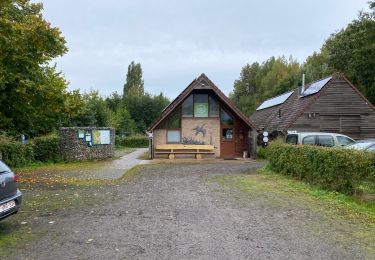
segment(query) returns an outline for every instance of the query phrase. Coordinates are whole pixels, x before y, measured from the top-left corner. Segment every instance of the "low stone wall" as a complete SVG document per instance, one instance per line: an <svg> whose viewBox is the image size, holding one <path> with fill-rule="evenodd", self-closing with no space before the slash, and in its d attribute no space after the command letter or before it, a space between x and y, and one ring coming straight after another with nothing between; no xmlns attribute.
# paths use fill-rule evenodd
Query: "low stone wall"
<svg viewBox="0 0 375 260"><path fill-rule="evenodd" d="M115 129L111 128L89 127L64 127L60 129L60 148L62 157L66 160L71 161L78 161L110 158L114 157L115 153ZM96 144L93 139L94 137L92 133L96 130L110 130L109 144ZM84 133L84 137L82 139L82 133ZM91 135L91 141L89 137L89 136Z"/></svg>

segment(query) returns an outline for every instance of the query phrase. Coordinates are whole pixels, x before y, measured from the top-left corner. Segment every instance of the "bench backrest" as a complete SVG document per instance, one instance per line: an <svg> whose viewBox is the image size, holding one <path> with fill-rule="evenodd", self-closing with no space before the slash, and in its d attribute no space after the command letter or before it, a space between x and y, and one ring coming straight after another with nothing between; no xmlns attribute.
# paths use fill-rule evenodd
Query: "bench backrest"
<svg viewBox="0 0 375 260"><path fill-rule="evenodd" d="M162 145L156 145L155 148L157 150L172 150L170 149L177 150L198 150L196 149L205 150L214 150L214 146L212 145L194 145L176 144L164 144Z"/></svg>

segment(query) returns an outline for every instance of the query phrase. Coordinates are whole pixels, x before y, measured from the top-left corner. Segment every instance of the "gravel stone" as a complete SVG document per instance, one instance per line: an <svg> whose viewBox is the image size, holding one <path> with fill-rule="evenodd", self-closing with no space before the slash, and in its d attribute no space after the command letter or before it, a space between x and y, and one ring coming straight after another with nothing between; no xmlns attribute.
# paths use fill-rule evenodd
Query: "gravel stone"
<svg viewBox="0 0 375 260"><path fill-rule="evenodd" d="M349 248L343 247L333 239L337 235L342 235L339 230L327 230L324 225L313 233L310 222L320 222L320 215L306 208L286 202L285 205L272 205L266 196L260 196L255 193L246 194L232 187L224 187L209 179L216 176L226 176L246 174L264 164L257 162L218 161L209 163L163 164L144 165L136 177L114 187L118 190L118 195L105 206L78 211L60 218L55 215L57 225L53 226L48 234L16 257L32 259L352 259L372 257L354 246Z"/></svg>

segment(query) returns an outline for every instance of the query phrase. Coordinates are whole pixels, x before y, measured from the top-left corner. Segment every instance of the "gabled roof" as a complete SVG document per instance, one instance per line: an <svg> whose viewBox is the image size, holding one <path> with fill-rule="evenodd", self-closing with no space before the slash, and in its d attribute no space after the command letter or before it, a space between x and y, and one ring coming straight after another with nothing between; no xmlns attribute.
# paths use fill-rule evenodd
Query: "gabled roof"
<svg viewBox="0 0 375 260"><path fill-rule="evenodd" d="M162 112L159 118L158 118L151 124L147 130L150 131L154 130L168 115L184 101L193 90L198 89L207 89L211 90L216 94L220 101L224 103L228 108L248 126L254 129L258 130L258 128L253 121L241 112L229 99L206 75L203 72L199 77L195 79L175 98Z"/></svg>
<svg viewBox="0 0 375 260"><path fill-rule="evenodd" d="M293 91L283 103L255 111L250 118L260 127L271 130L286 131L323 93L325 89L329 88L336 79L340 77L346 81L354 91L374 109L374 107L344 75L338 73L333 75L316 81L306 85L305 90L299 95L298 87ZM279 117L279 109L281 112L281 117Z"/></svg>

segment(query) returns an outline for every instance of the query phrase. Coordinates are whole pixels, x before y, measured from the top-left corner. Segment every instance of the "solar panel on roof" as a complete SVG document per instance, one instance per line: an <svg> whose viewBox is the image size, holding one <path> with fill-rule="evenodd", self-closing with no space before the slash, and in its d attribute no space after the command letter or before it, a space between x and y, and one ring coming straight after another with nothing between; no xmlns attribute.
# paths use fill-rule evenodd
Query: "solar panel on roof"
<svg viewBox="0 0 375 260"><path fill-rule="evenodd" d="M328 82L333 77L330 77L323 79L314 83L310 85L310 87L305 90L301 95L302 97L314 94L320 91Z"/></svg>
<svg viewBox="0 0 375 260"><path fill-rule="evenodd" d="M270 107L284 103L293 93L295 91L291 91L291 92L286 93L268 100L264 101L257 109L258 110L264 109Z"/></svg>

